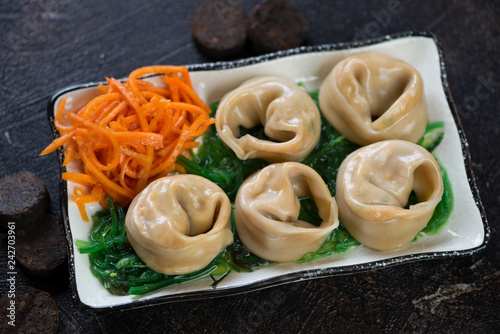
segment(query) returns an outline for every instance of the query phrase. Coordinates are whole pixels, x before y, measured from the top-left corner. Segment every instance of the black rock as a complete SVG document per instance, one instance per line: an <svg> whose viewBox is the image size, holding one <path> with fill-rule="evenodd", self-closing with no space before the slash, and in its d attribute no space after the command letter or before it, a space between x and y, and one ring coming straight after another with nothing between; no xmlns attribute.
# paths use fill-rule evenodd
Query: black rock
<svg viewBox="0 0 500 334"><path fill-rule="evenodd" d="M308 28L307 22L301 13L297 8L283 0L266 0L255 7L252 12L249 19L249 37L256 49L262 52L273 52L283 50L300 46L304 42Z"/></svg>
<svg viewBox="0 0 500 334"><path fill-rule="evenodd" d="M196 9L191 20L191 34L193 39L199 50L207 56L212 58L219 59L230 57L235 55L243 49L246 43L247 37L247 29L246 25L247 19L245 11L241 4L232 0L207 0Z"/></svg>
<svg viewBox="0 0 500 334"><path fill-rule="evenodd" d="M14 222L17 228L30 225L32 223L43 218L47 210L50 201L50 197L45 184L35 173L28 171L21 171L16 173L5 175L0 178L0 226L7 228L8 222Z"/></svg>
<svg viewBox="0 0 500 334"><path fill-rule="evenodd" d="M1 314L0 326L2 333L33 333L46 334L57 333L59 326L59 316L57 307L53 299L47 292L28 286L18 286L13 290L6 293L0 298Z"/></svg>
<svg viewBox="0 0 500 334"><path fill-rule="evenodd" d="M47 214L43 220L29 228L24 228L17 231L16 259L25 272L32 276L39 277L47 277L55 274L62 264L66 263L67 255L67 243L62 222L59 216Z"/></svg>

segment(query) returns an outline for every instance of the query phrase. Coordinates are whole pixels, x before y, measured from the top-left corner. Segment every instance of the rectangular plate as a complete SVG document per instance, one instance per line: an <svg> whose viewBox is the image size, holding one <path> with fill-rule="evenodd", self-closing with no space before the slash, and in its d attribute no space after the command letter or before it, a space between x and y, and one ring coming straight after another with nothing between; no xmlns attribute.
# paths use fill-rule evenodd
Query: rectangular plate
<svg viewBox="0 0 500 334"><path fill-rule="evenodd" d="M429 122L445 121L445 138L434 152L447 171L451 182L455 205L448 223L438 235L424 237L400 250L389 252L378 252L363 246L308 263L281 264L246 273L231 272L214 287L211 278L170 287L142 296L116 296L109 293L98 279L91 274L88 255L79 253L75 245L76 239L87 240L91 225L82 221L76 205L67 196L73 193L74 184L61 181L60 188L61 207L70 249L70 276L74 299L82 308L100 311L140 307L159 303L206 298L235 294L301 280L357 272L421 260L472 254L484 248L489 236L489 228L470 167L470 160L467 142L448 88L442 54L435 37L428 33L406 33L369 41L304 47L237 61L202 64L189 66L194 89L205 102L210 103L218 100L227 92L235 88L246 79L260 75L280 76L304 84L308 90L318 89L323 80L337 62L353 54L376 52L386 54L403 60L414 66L423 78L428 107ZM53 126L54 114L62 98L67 98L66 109L77 110L100 93L95 82L66 88L53 96L48 107L48 116L55 137L60 136ZM62 165L64 154L61 148L58 152L61 173L67 170ZM88 209L89 215L100 209L98 205L90 205ZM77 164L68 165L68 171L81 170ZM151 76L148 80L160 82L159 77Z"/></svg>

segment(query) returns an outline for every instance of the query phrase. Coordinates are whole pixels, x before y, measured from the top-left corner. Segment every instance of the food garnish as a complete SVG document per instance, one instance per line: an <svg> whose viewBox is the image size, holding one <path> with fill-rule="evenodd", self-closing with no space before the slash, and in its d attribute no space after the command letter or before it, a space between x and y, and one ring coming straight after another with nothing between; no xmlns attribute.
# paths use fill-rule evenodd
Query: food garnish
<svg viewBox="0 0 500 334"><path fill-rule="evenodd" d="M182 172L183 168L176 163L178 157L200 144L193 140L204 132L215 120L209 117L210 109L197 95L193 90L187 68L182 66L157 66L141 67L131 72L125 83L110 77L106 79L107 85L101 84L98 88L104 93L94 98L78 111L65 112L66 98L62 99L55 116L54 125L61 135L39 154L45 155L64 145L66 155L62 166L68 166L72 161L81 160L84 172L68 172L61 174L64 180L74 182L78 184L70 198L77 204L83 220L89 221L84 204L98 201L103 207L107 207L106 195L110 194L114 201L126 206L143 189L152 181L173 172ZM141 78L145 75L163 74L162 80L166 87L160 87Z"/></svg>

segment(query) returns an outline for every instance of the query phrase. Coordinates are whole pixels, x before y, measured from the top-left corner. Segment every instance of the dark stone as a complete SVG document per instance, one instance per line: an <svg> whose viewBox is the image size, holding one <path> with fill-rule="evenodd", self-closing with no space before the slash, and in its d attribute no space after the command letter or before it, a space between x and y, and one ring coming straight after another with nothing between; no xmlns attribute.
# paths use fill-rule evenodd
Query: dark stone
<svg viewBox="0 0 500 334"><path fill-rule="evenodd" d="M200 5L195 11L191 19L191 34L193 39L199 50L209 57L216 59L221 59L230 57L235 55L242 51L247 40L246 15L245 10L241 4L233 0L207 0Z"/></svg>
<svg viewBox="0 0 500 334"><path fill-rule="evenodd" d="M48 207L50 200L49 194L43 180L38 177L35 173L28 171L22 171L6 175L0 178L0 225L6 228L9 222L14 222L17 228L29 225L44 217Z"/></svg>
<svg viewBox="0 0 500 334"><path fill-rule="evenodd" d="M64 228L60 217L52 214L47 214L44 219L37 224L17 231L17 236L16 259L24 270L30 275L37 277L47 277L55 274L60 267L66 262L67 256L67 245Z"/></svg>
<svg viewBox="0 0 500 334"><path fill-rule="evenodd" d="M58 310L56 304L52 298L47 292L28 286L18 286L15 290L15 298L11 298L8 293L4 294L0 299L1 308L0 312L2 316L0 321L2 332L6 334L11 333L31 333L48 334L57 333L59 326L59 319ZM15 307L15 318L11 317L11 310L13 304Z"/></svg>
<svg viewBox="0 0 500 334"><path fill-rule="evenodd" d="M417 2L413 1L320 1L290 0L308 21L307 45L347 42L407 31L429 30L437 36L443 51L449 87L459 111L472 156L472 166L491 229L490 241L485 250L474 255L413 263L354 274L299 282L232 296L194 301L186 301L97 315L83 312L72 299L74 291L69 283L70 273L62 270L49 278L32 277L18 267L16 285L30 285L49 292L59 308L60 333L259 333L497 333L500 325L500 149L497 143L500 136L500 86L499 59L500 49L499 0ZM105 75L119 77L128 75L134 68L149 64L197 64L211 60L195 48L189 29L189 20L198 4L186 1L153 0L141 2L111 0L35 1L4 1L0 18L0 119L0 175L18 172L20 167L34 171L44 180L52 199L50 212L59 213L59 175L56 155L37 156L53 139L45 109L51 95L58 90L72 84L101 80ZM7 242L0 228L0 295L10 290L6 280ZM255 1L241 1L248 14L255 7ZM252 50L244 50L246 56L258 55ZM0 324L6 319L2 314Z"/></svg>
<svg viewBox="0 0 500 334"><path fill-rule="evenodd" d="M304 41L308 30L307 22L301 13L297 8L283 0L265 0L254 8L249 19L249 37L256 48L261 52L272 52L297 47L301 45Z"/></svg>

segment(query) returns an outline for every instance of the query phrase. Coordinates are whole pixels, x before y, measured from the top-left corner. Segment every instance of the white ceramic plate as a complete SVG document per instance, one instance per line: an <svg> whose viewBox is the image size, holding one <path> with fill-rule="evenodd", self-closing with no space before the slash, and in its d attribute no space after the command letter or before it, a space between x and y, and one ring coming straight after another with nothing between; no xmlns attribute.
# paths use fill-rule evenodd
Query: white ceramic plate
<svg viewBox="0 0 500 334"><path fill-rule="evenodd" d="M221 62L189 66L194 89L205 102L210 103L218 100L227 92L238 86L242 81L258 75L273 75L304 83L308 90L318 89L322 81L338 61L353 54L376 52L386 54L403 60L414 66L423 78L430 122L445 121L445 138L434 152L447 171L452 187L455 205L451 217L442 231L437 236L426 236L400 250L381 253L362 246L309 263L282 264L264 268L248 273L229 273L214 289L211 278L166 288L143 296L112 296L91 273L88 255L79 253L74 241L78 239L87 240L91 224L82 221L76 205L68 199L68 193L72 195L74 185L61 180L61 206L70 248L70 269L74 297L79 305L96 310L108 310L138 307L159 303L190 299L207 298L250 291L274 285L314 278L356 272L420 260L471 254L483 248L488 240L489 230L476 186L470 171L468 146L448 89L441 51L434 36L428 33L407 33L394 36L387 36L381 39L347 44L339 44L305 47L232 62ZM96 82L67 88L54 95L49 104L48 112L50 124L53 124L54 113L63 97L67 98L67 109L77 110L99 93ZM89 215L99 209L98 204L88 207ZM71 164L67 171L78 170L80 166ZM63 152L59 149L59 159L62 164ZM158 77L152 77L147 80L159 81ZM54 128L54 136L59 136ZM60 173L66 170L61 166Z"/></svg>

